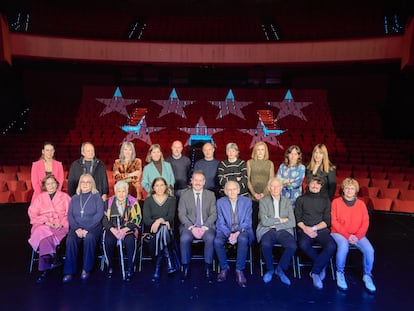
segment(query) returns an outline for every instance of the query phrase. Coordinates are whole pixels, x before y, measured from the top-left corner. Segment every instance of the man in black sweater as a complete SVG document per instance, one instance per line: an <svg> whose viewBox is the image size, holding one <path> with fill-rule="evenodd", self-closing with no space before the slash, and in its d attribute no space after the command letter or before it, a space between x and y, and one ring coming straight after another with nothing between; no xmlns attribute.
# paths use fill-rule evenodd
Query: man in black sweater
<svg viewBox="0 0 414 311"><path fill-rule="evenodd" d="M336 243L330 235L331 215L331 204L328 197L321 195L320 191L323 184L323 179L316 175L311 177L308 186L310 190L297 199L294 212L298 229L297 235L299 246L313 261L312 269L310 275L313 281L313 285L318 289L323 289L323 284L322 282L325 277L325 269L330 259L336 251ZM322 247L320 253L312 246L316 243Z"/></svg>

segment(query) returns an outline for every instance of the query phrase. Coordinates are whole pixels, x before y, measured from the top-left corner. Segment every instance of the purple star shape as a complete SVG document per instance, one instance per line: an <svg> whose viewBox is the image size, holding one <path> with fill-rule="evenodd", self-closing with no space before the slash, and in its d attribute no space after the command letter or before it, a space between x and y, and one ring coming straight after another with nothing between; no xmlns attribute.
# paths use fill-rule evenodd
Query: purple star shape
<svg viewBox="0 0 414 311"><path fill-rule="evenodd" d="M170 113L174 113L182 117L183 118L187 118L185 114L184 109L187 105L191 105L195 102L191 100L180 100L177 95L175 89L173 89L168 100L150 100L152 101L161 106L162 106L162 110L159 115L158 118Z"/></svg>
<svg viewBox="0 0 414 311"><path fill-rule="evenodd" d="M256 129L239 129L239 131L248 134L252 136L252 140L249 148L253 148L256 143L260 141L262 141L279 148L283 150L284 148L280 143L276 137L278 135L271 135L265 136L265 133L259 121Z"/></svg>
<svg viewBox="0 0 414 311"><path fill-rule="evenodd" d="M250 102L244 101L239 101L235 100L232 90L229 90L228 94L225 100L216 102L214 101L208 101L214 106L218 107L220 111L219 112L216 118L217 119L221 118L227 115L232 114L237 116L245 120L247 120L246 119L241 109L248 105L252 103L250 100Z"/></svg>
<svg viewBox="0 0 414 311"><path fill-rule="evenodd" d="M99 116L103 117L102 116L111 112L117 112L124 116L129 117L129 115L126 108L127 106L138 102L140 100L134 99L124 99L119 89L120 88L117 88L112 98L96 98L96 100L102 103L106 106Z"/></svg>
<svg viewBox="0 0 414 311"><path fill-rule="evenodd" d="M191 127L183 128L179 128L180 131L183 131L191 135L198 135L211 136L215 134L224 130L223 128L208 128L205 123L205 122L201 116L195 127L189 128ZM185 145L186 147L189 143L188 139Z"/></svg>
<svg viewBox="0 0 414 311"><path fill-rule="evenodd" d="M123 141L127 141L140 140L148 144L149 145L153 144L149 135L150 133L162 130L165 127L147 127L147 125L145 119L144 119L141 125L139 132L137 133L134 131L130 131L126 136Z"/></svg>
<svg viewBox="0 0 414 311"><path fill-rule="evenodd" d="M275 107L280 109L278 114L275 120L279 120L289 115L293 115L305 121L307 121L306 117L301 110L302 109L307 106L312 104L312 102L296 102L291 95L290 91L288 91L283 101L279 102L268 102L268 105Z"/></svg>

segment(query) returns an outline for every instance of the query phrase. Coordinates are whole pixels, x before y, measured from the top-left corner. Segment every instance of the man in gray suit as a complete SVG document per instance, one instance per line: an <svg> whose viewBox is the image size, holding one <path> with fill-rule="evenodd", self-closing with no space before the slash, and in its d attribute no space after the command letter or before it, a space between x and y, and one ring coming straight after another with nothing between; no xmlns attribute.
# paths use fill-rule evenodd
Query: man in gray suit
<svg viewBox="0 0 414 311"><path fill-rule="evenodd" d="M180 246L183 269L183 275L182 280L185 281L189 275L189 265L191 258L191 246L193 239L204 240L204 257L206 278L210 284L212 281L212 271L211 267L213 262L214 251L215 223L217 218L216 203L216 198L214 192L204 189L205 181L205 174L201 171L195 171L192 175L192 188L187 190L182 193L179 201L178 212L178 217L181 224L179 228L180 232Z"/></svg>
<svg viewBox="0 0 414 311"><path fill-rule="evenodd" d="M268 189L270 194L259 200L259 223L256 232L256 236L261 245L262 252L266 265L267 271L263 277L264 282L267 283L271 281L274 273L278 276L282 283L290 286L291 282L284 272L289 268L289 263L297 248L296 241L294 237L293 232L296 223L292 203L288 198L281 195L282 187L283 183L281 178L275 177L268 181ZM275 243L281 244L284 249L283 253L281 257L276 272L274 266L272 254L272 248Z"/></svg>

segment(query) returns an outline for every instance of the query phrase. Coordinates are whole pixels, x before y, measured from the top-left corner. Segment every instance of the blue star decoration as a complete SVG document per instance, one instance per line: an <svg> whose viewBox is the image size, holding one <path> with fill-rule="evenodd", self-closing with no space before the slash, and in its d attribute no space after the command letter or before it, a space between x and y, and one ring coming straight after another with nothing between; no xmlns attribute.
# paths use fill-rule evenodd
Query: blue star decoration
<svg viewBox="0 0 414 311"><path fill-rule="evenodd" d="M241 109L253 102L240 101L236 101L234 96L232 90L230 89L224 101L219 101L217 102L213 101L209 101L214 106L218 107L220 111L219 112L216 118L217 119L221 118L227 115L232 114L237 116L245 120L247 120L246 119Z"/></svg>
<svg viewBox="0 0 414 311"><path fill-rule="evenodd" d="M303 108L307 106L312 104L312 102L297 102L294 100L290 90L288 90L282 102L268 102L269 107L270 106L275 107L280 109L278 114L276 118L276 120L280 120L285 117L289 115L292 115L297 117L305 121L307 121L306 117L301 110Z"/></svg>
<svg viewBox="0 0 414 311"><path fill-rule="evenodd" d="M172 91L171 91L169 99L165 100L150 100L152 101L159 105L163 107L158 117L159 118L165 115L170 113L174 113L178 115L182 118L187 118L185 114L184 109L187 105L191 105L195 102L191 100L181 100L179 99L175 89L174 87Z"/></svg>
<svg viewBox="0 0 414 311"><path fill-rule="evenodd" d="M150 133L162 130L165 127L147 127L146 120L145 122L145 117L144 115L140 121L139 121L137 125L133 126L129 125L125 125L121 127L122 130L128 133L126 137L124 138L123 142L126 141L132 141L136 139L140 140L148 144L149 145L153 144L149 135Z"/></svg>
<svg viewBox="0 0 414 311"><path fill-rule="evenodd" d="M259 119L256 129L239 129L239 131L248 134L252 136L252 140L249 148L253 148L256 143L260 141L262 141L274 146L275 146L283 150L284 148L280 143L276 137L280 135L285 131L281 130L269 131L263 124Z"/></svg>
<svg viewBox="0 0 414 311"><path fill-rule="evenodd" d="M179 130L187 133L191 135L190 136L185 145L186 146L190 145L191 146L193 141L209 141L213 143L214 145L214 142L212 136L213 135L224 130L223 128L208 128L205 123L204 119L201 116L195 127L190 128L190 127L183 128L179 128Z"/></svg>
<svg viewBox="0 0 414 311"><path fill-rule="evenodd" d="M136 99L125 99L123 98L120 90L118 86L112 98L96 98L96 100L102 103L106 106L99 116L103 117L102 116L111 112L117 112L124 116L129 117L126 107L129 105L136 103L140 100Z"/></svg>

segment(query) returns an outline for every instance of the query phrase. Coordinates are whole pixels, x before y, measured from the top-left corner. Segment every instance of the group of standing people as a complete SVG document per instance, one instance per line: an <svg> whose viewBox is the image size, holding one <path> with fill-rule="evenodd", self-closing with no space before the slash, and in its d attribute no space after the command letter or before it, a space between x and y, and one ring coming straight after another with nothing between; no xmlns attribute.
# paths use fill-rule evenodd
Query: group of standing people
<svg viewBox="0 0 414 311"><path fill-rule="evenodd" d="M171 145L172 155L164 160L160 145L154 143L148 150L145 167L137 156L132 142L125 142L121 145L119 157L113 163L114 195L108 199L109 187L104 163L96 158L93 143L85 142L81 147L81 158L73 162L69 170L67 194L61 190L64 178L62 163L54 159L54 147L52 143L44 143L41 159L32 164L32 181L35 190L29 210L32 231L29 243L39 255L39 283L44 280L51 269L58 265L57 246L66 238L66 253L63 282L70 282L77 271L77 263L81 242L83 255L81 278L88 279L94 263L97 243L102 239L105 259L108 266L108 278L112 277L115 245L124 245L127 255L126 282L132 279L134 263L141 233L148 239L155 266L152 281L160 279L162 261L165 257L169 275L182 268L182 282L189 278L193 240L204 242L205 276L209 282L213 282L212 265L215 251L221 268L217 276L217 282L226 281L229 271L226 249L229 245L237 247L236 280L241 287L248 286L244 271L249 246L257 238L266 266L263 282L269 283L275 274L284 284L291 285L290 280L286 274L292 257L299 247L314 261L310 275L316 288L322 289L326 266L336 251L338 288L347 290L344 268L349 245L354 245L363 252L364 282L368 291L376 291L372 280L373 248L366 237L369 221L365 204L355 196L360 188L356 180L347 178L341 186L343 194L335 199L336 183L336 169L329 159L327 148L323 143L314 147L310 161L306 168L302 161L302 152L299 146L293 145L286 150L284 160L276 171L265 142L258 142L253 148L251 158L246 162L239 158L238 145L232 142L226 145L226 160L220 161L214 157L215 146L209 142L203 145L203 158L197 161L191 170L191 160L182 154L183 144L175 140ZM275 243L281 244L284 250L275 270L272 249ZM179 233L179 252L176 244L174 230ZM323 247L318 253L313 246L315 242Z"/></svg>

